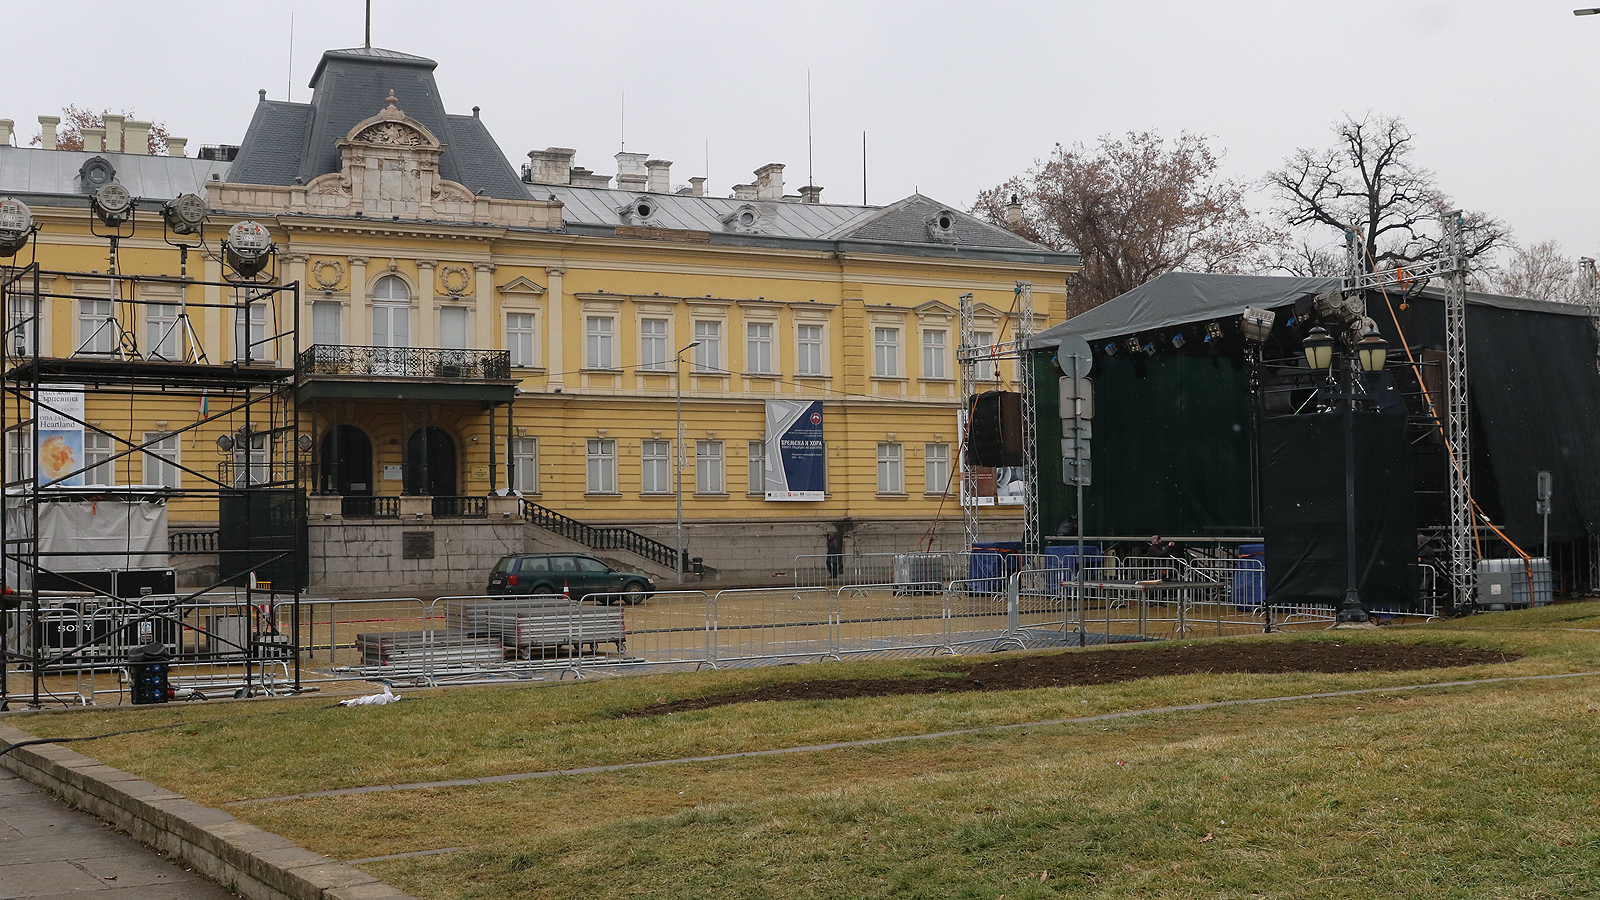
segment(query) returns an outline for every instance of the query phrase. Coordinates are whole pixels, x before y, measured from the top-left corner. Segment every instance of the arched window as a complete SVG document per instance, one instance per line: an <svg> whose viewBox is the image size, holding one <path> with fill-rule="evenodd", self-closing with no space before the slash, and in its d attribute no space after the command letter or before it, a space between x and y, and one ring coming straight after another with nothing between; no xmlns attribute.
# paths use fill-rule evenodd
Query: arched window
<svg viewBox="0 0 1600 900"><path fill-rule="evenodd" d="M409 287L402 279L394 275L387 275L380 278L373 286L372 323L373 333L373 345L377 347L404 348L411 346L409 323L409 302L411 298Z"/></svg>
<svg viewBox="0 0 1600 900"><path fill-rule="evenodd" d="M386 275L379 279L374 285L372 294L374 301L409 302L411 298L409 289L404 280L395 275Z"/></svg>

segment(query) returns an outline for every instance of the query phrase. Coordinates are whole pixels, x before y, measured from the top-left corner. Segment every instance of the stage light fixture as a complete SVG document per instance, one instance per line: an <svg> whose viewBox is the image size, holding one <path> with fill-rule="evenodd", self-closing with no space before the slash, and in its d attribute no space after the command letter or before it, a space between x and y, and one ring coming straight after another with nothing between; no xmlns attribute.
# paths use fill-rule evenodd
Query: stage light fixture
<svg viewBox="0 0 1600 900"><path fill-rule="evenodd" d="M1114 356L1117 352L1117 346L1115 341L1108 341L1103 348L1105 355L1110 356Z"/></svg>
<svg viewBox="0 0 1600 900"><path fill-rule="evenodd" d="M1247 307L1242 315L1241 326L1245 337L1249 340L1257 342L1265 342L1270 335L1276 315L1270 310Z"/></svg>
<svg viewBox="0 0 1600 900"><path fill-rule="evenodd" d="M233 435L225 433L218 436L216 443L219 449L223 452L228 452L232 450L235 444Z"/></svg>
<svg viewBox="0 0 1600 900"><path fill-rule="evenodd" d="M96 216L109 227L116 228L129 219L133 211L133 198L127 189L118 183L113 181L100 186L91 197L91 207Z"/></svg>
<svg viewBox="0 0 1600 900"><path fill-rule="evenodd" d="M207 208L204 200L195 193L181 194L164 204L162 214L169 230L176 234L197 234L206 219Z"/></svg>
<svg viewBox="0 0 1600 900"><path fill-rule="evenodd" d="M1137 353L1140 349L1140 345L1138 339L1134 337L1130 337L1126 341L1125 345L1129 353Z"/></svg>
<svg viewBox="0 0 1600 900"><path fill-rule="evenodd" d="M0 198L0 258L9 258L13 256L25 246L34 229L31 211L22 201L12 198Z"/></svg>
<svg viewBox="0 0 1600 900"><path fill-rule="evenodd" d="M1140 349L1149 356L1154 356L1157 351L1155 343L1152 341L1143 345Z"/></svg>
<svg viewBox="0 0 1600 900"><path fill-rule="evenodd" d="M1186 343L1184 335L1181 332L1174 335L1171 339L1171 343L1174 349L1181 349Z"/></svg>
<svg viewBox="0 0 1600 900"><path fill-rule="evenodd" d="M312 449L313 444L313 440L310 434L304 433L300 433L296 440L297 447L302 451L308 451Z"/></svg>
<svg viewBox="0 0 1600 900"><path fill-rule="evenodd" d="M244 278L253 278L268 265L274 246L269 233L265 227L254 221L246 220L232 226L223 242L224 255L228 265Z"/></svg>
<svg viewBox="0 0 1600 900"><path fill-rule="evenodd" d="M1220 342L1222 338L1222 332L1219 323L1213 321L1207 324L1206 335L1204 339L1204 343Z"/></svg>

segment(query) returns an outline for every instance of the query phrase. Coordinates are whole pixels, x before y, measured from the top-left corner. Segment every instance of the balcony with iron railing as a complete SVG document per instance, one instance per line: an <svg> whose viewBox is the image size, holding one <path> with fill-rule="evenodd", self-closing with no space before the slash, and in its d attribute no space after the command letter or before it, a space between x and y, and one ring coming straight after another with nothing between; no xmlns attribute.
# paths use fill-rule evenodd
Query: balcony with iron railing
<svg viewBox="0 0 1600 900"><path fill-rule="evenodd" d="M302 399L352 399L375 398L431 400L479 400L501 402L513 399L517 383L512 374L509 351L495 350L391 347L316 344L299 354L298 366Z"/></svg>

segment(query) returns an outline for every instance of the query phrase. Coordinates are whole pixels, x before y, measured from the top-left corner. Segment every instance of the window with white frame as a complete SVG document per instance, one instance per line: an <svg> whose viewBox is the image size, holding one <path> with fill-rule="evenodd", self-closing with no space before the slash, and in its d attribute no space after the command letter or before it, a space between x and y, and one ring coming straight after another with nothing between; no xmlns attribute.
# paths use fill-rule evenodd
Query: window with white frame
<svg viewBox="0 0 1600 900"><path fill-rule="evenodd" d="M998 368L996 363L989 359L981 358L975 362L973 378L980 381L998 381ZM994 343L994 332L980 331L974 333L975 346L979 348L991 347Z"/></svg>
<svg viewBox="0 0 1600 900"><path fill-rule="evenodd" d="M948 379L946 344L947 331L940 329L922 331L923 340L922 377L926 379Z"/></svg>
<svg viewBox="0 0 1600 900"><path fill-rule="evenodd" d="M722 373L721 338L721 323L717 321L701 321L694 322L695 339L700 343L694 348L693 359L693 371L705 373Z"/></svg>
<svg viewBox="0 0 1600 900"><path fill-rule="evenodd" d="M950 446L946 443L927 443L924 449L925 473L925 492L931 494L942 494L947 492L950 486L951 467L950 462Z"/></svg>
<svg viewBox="0 0 1600 900"><path fill-rule="evenodd" d="M669 359L668 320L663 318L646 318L639 321L640 336L639 371L666 371L669 367Z"/></svg>
<svg viewBox="0 0 1600 900"><path fill-rule="evenodd" d="M158 432L144 432L143 441L146 446L142 456L142 483L146 485L158 485L176 489L181 486L180 453L180 435Z"/></svg>
<svg viewBox="0 0 1600 900"><path fill-rule="evenodd" d="M114 454L114 437L110 435L86 430L84 434L84 465L87 467L83 475L83 484L87 486L110 486L115 484L114 464L108 461Z"/></svg>
<svg viewBox="0 0 1600 900"><path fill-rule="evenodd" d="M877 445L878 494L903 494L903 467L902 444L893 442L882 442Z"/></svg>
<svg viewBox="0 0 1600 900"><path fill-rule="evenodd" d="M615 319L608 316L587 316L585 323L586 345L585 367L593 369L616 369L616 360L614 342Z"/></svg>
<svg viewBox="0 0 1600 900"><path fill-rule="evenodd" d="M6 326L6 334L4 339L8 344L8 352L15 356L30 356L33 352L34 329L38 328L38 321L33 312L34 302L33 297L15 296L11 299Z"/></svg>
<svg viewBox="0 0 1600 900"><path fill-rule="evenodd" d="M671 441L657 439L641 441L641 492L646 493L672 493L671 466Z"/></svg>
<svg viewBox="0 0 1600 900"><path fill-rule="evenodd" d="M469 348L468 335L469 310L465 307L457 306L444 306L439 309L439 326L438 339L440 348L460 350Z"/></svg>
<svg viewBox="0 0 1600 900"><path fill-rule="evenodd" d="M539 489L538 484L538 439L533 437L512 438L510 447L511 481L511 489L526 494L537 493Z"/></svg>
<svg viewBox="0 0 1600 900"><path fill-rule="evenodd" d="M182 336L178 328L178 318L180 307L176 304L161 304L153 303L145 306L146 332L145 357L181 361L182 347Z"/></svg>
<svg viewBox="0 0 1600 900"><path fill-rule="evenodd" d="M796 362L795 371L797 375L808 376L821 376L823 372L823 325L797 325L796 330Z"/></svg>
<svg viewBox="0 0 1600 900"><path fill-rule="evenodd" d="M766 446L765 441L749 441L748 446L748 494L762 494L765 490Z"/></svg>
<svg viewBox="0 0 1600 900"><path fill-rule="evenodd" d="M337 301L315 301L312 306L313 332L313 344L333 347L342 343L342 304Z"/></svg>
<svg viewBox="0 0 1600 900"><path fill-rule="evenodd" d="M716 440L701 440L696 442L696 494L725 494L725 475L724 442Z"/></svg>
<svg viewBox="0 0 1600 900"><path fill-rule="evenodd" d="M111 354L117 348L118 327L113 318L114 301L107 299L80 299L78 303L79 344L81 352L91 354Z"/></svg>
<svg viewBox="0 0 1600 900"><path fill-rule="evenodd" d="M587 443L586 458L587 478L586 489L587 493L606 494L617 493L616 441L608 439L588 439Z"/></svg>
<svg viewBox="0 0 1600 900"><path fill-rule="evenodd" d="M268 483L270 478L268 446L268 435L256 434L249 437L248 441L237 443L233 451L233 463L234 469L233 480L235 488Z"/></svg>
<svg viewBox="0 0 1600 900"><path fill-rule="evenodd" d="M510 365L514 367L531 367L535 365L535 315L531 313L506 313L506 338L505 343L510 359Z"/></svg>
<svg viewBox="0 0 1600 900"><path fill-rule="evenodd" d="M776 372L773 366L772 349L772 337L773 327L771 323L759 322L747 323L747 346L745 362L747 373L752 374L768 375Z"/></svg>
<svg viewBox="0 0 1600 900"><path fill-rule="evenodd" d="M875 327L873 334L874 362L874 373L875 377L894 378L899 377L899 343L900 329L891 327Z"/></svg>
<svg viewBox="0 0 1600 900"><path fill-rule="evenodd" d="M265 343L267 336L267 303L250 303L245 310L234 308L235 324L235 359L248 360L258 360L270 357L270 349Z"/></svg>
<svg viewBox="0 0 1600 900"><path fill-rule="evenodd" d="M31 433L27 430L18 428L5 433L7 454L6 467L6 482L15 482L33 478Z"/></svg>

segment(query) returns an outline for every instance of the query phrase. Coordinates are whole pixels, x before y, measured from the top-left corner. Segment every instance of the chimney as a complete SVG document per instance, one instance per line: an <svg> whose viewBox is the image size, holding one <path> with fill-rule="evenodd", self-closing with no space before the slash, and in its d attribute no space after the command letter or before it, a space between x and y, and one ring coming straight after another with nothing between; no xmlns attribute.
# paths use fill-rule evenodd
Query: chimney
<svg viewBox="0 0 1600 900"><path fill-rule="evenodd" d="M610 187L610 177L597 175L587 168L581 167L573 167L570 171L571 185L576 186L605 189Z"/></svg>
<svg viewBox="0 0 1600 900"><path fill-rule="evenodd" d="M186 150L187 138L168 137L166 142L167 146L167 155L170 157L182 157L186 155Z"/></svg>
<svg viewBox="0 0 1600 900"><path fill-rule="evenodd" d="M130 120L125 120L125 152L138 155L149 155L149 137L153 122Z"/></svg>
<svg viewBox="0 0 1600 900"><path fill-rule="evenodd" d="M60 122L60 117L56 116L41 115L37 118L41 126L42 138L41 143L44 150L55 150L57 141L56 129Z"/></svg>
<svg viewBox="0 0 1600 900"><path fill-rule="evenodd" d="M534 183L567 185L572 183L574 149L553 147L540 151L528 151L530 161L531 177Z"/></svg>
<svg viewBox="0 0 1600 900"><path fill-rule="evenodd" d="M106 129L102 127L86 127L81 129L83 144L83 150L90 152L102 152L105 148Z"/></svg>
<svg viewBox="0 0 1600 900"><path fill-rule="evenodd" d="M648 190L653 193L667 194L671 192L670 181L670 168L672 164L669 160L652 159L645 162L645 166L647 170Z"/></svg>
<svg viewBox="0 0 1600 900"><path fill-rule="evenodd" d="M705 196L705 183L707 179L704 177L696 176L689 179L689 194L692 196Z"/></svg>
<svg viewBox="0 0 1600 900"><path fill-rule="evenodd" d="M776 163L769 163L756 170L757 199L779 201L783 200L783 176L784 164Z"/></svg>
<svg viewBox="0 0 1600 900"><path fill-rule="evenodd" d="M119 114L105 113L104 118L104 145L106 152L118 153L123 152L123 137L125 116Z"/></svg>
<svg viewBox="0 0 1600 900"><path fill-rule="evenodd" d="M733 186L733 194L735 199L739 200L752 201L758 199L758 190L756 185L752 184L737 184Z"/></svg>
<svg viewBox="0 0 1600 900"><path fill-rule="evenodd" d="M649 179L645 164L648 154L623 152L615 154L618 172L616 176L618 190L628 190L643 191L647 189Z"/></svg>
<svg viewBox="0 0 1600 900"><path fill-rule="evenodd" d="M1012 194L1009 202L1005 210L1005 222L1007 226L1015 228L1021 224L1022 220L1023 207L1019 200L1018 195Z"/></svg>
<svg viewBox="0 0 1600 900"><path fill-rule="evenodd" d="M0 146L9 146L14 128L14 121L9 119L0 119Z"/></svg>
<svg viewBox="0 0 1600 900"><path fill-rule="evenodd" d="M820 204L820 198L823 188L819 186L810 185L799 188L799 192L801 197L801 202L808 204Z"/></svg>

